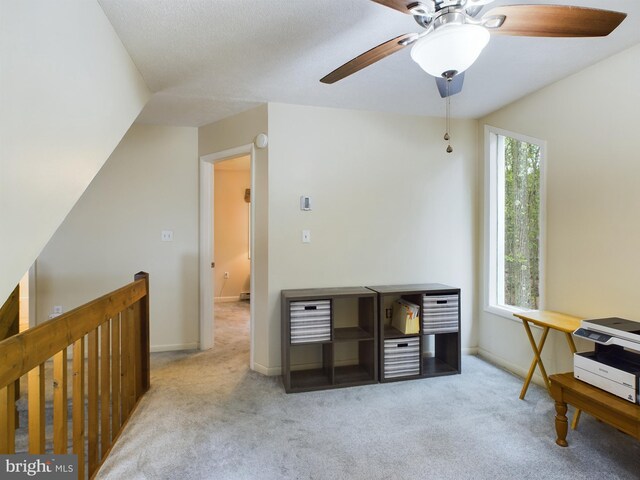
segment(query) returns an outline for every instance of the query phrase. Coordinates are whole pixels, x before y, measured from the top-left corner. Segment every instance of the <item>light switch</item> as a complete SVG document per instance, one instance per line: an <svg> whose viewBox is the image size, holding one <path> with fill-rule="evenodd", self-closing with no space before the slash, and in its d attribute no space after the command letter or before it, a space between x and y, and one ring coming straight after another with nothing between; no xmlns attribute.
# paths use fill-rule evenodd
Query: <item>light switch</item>
<svg viewBox="0 0 640 480"><path fill-rule="evenodd" d="M161 241L165 242L172 241L173 241L173 231L169 230L163 230L161 233Z"/></svg>
<svg viewBox="0 0 640 480"><path fill-rule="evenodd" d="M300 209L303 211L310 211L312 210L311 201L311 197L307 196L301 196L300 199Z"/></svg>
<svg viewBox="0 0 640 480"><path fill-rule="evenodd" d="M302 230L302 242L305 243L311 243L311 234L310 230Z"/></svg>

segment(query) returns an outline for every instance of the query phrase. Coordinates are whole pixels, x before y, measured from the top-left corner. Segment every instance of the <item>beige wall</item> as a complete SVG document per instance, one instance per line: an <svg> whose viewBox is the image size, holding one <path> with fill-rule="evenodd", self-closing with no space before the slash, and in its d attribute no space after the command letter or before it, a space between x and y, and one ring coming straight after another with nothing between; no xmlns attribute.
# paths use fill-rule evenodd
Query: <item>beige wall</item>
<svg viewBox="0 0 640 480"><path fill-rule="evenodd" d="M476 346L474 265L476 261L477 123L471 120L453 122L453 155L445 152L444 119L278 104L269 104L269 288L268 317L269 366L280 366L280 290L292 288L346 286L438 282L462 288L462 347L468 351ZM300 195L312 196L313 210L307 213L299 209ZM306 245L301 242L301 229L310 229L312 242Z"/></svg>
<svg viewBox="0 0 640 480"><path fill-rule="evenodd" d="M224 165L220 163L215 165L214 180L214 258L216 263L214 284L216 298L223 299L237 299L241 292L249 292L250 261L249 256L249 204L244 199L245 190L250 188L251 180L250 170L229 170L217 167ZM224 279L224 272L229 272L229 279Z"/></svg>
<svg viewBox="0 0 640 480"><path fill-rule="evenodd" d="M0 1L0 196L0 298L6 298L27 270L121 139L148 99L149 93L140 75L96 0L72 0L53 2L46 0Z"/></svg>
<svg viewBox="0 0 640 480"><path fill-rule="evenodd" d="M546 140L548 148L547 167L546 282L546 308L586 317L618 316L640 320L640 297L637 293L640 258L640 223L637 219L640 208L640 163L638 159L637 130L640 105L640 46L636 46L542 90L482 119L479 126L481 132L486 124ZM531 358L531 351L521 325L511 320L486 313L481 307L479 344L483 353L515 371L525 373ZM549 371L571 370L573 364L564 340L560 335L551 337L545 352L545 363ZM483 290L484 276L481 276L479 293ZM484 243L480 242L479 253L483 253ZM591 349L592 345L585 343L584 348Z"/></svg>
<svg viewBox="0 0 640 480"><path fill-rule="evenodd" d="M151 321L151 345L154 350L195 348L198 343L198 195L196 186L198 181L197 129L153 126L136 124L131 128L44 249L37 262L37 312L39 321L46 319L55 305L62 305L66 311L132 281L135 272L144 271L150 273ZM161 242L161 230L173 230L173 242Z"/></svg>

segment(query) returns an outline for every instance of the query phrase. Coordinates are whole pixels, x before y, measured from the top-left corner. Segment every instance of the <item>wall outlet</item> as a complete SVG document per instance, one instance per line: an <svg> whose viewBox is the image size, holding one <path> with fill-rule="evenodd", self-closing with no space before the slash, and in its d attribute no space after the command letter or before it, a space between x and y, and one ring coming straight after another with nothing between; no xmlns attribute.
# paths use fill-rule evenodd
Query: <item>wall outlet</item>
<svg viewBox="0 0 640 480"><path fill-rule="evenodd" d="M163 230L161 233L161 241L173 241L173 231L169 230Z"/></svg>
<svg viewBox="0 0 640 480"><path fill-rule="evenodd" d="M230 277L230 276L229 272L224 272L224 279L229 279Z"/></svg>

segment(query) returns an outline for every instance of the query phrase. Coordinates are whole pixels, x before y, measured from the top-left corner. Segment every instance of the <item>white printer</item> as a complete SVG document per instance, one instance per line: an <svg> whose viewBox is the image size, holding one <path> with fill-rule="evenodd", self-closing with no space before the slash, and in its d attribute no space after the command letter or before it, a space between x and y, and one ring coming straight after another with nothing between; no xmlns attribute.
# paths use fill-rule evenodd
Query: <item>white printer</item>
<svg viewBox="0 0 640 480"><path fill-rule="evenodd" d="M640 323L616 317L609 318L582 320L581 327L574 332L574 336L595 342L595 352L574 353L574 377L634 403L640 404Z"/></svg>

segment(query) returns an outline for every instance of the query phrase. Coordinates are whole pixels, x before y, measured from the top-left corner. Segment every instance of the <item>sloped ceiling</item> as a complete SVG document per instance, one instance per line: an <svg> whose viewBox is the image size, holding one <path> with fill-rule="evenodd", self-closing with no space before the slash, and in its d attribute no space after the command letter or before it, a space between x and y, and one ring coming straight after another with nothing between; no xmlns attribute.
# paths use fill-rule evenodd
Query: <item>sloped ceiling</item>
<svg viewBox="0 0 640 480"><path fill-rule="evenodd" d="M39 1L25 2L0 1L0 305L4 301L37 257L113 151L149 99L150 93L131 59L98 4L84 0L68 0L61 2Z"/></svg>
<svg viewBox="0 0 640 480"><path fill-rule="evenodd" d="M320 84L319 79L343 63L374 46L401 34L420 30L413 18L368 0L304 0L284 1L262 0L98 0L154 95L137 120L144 123L192 126L207 124L268 101L382 111L443 117L445 107L437 92L434 81L412 61L406 49L333 85ZM463 93L453 97L452 113L455 117L478 118L530 93L640 42L640 2L633 0L524 0L498 0L484 9L503 4L534 3L567 4L622 11L629 14L621 26L608 37L581 39L494 36L476 63L467 71ZM612 84L602 88L615 88L615 75L612 71Z"/></svg>

